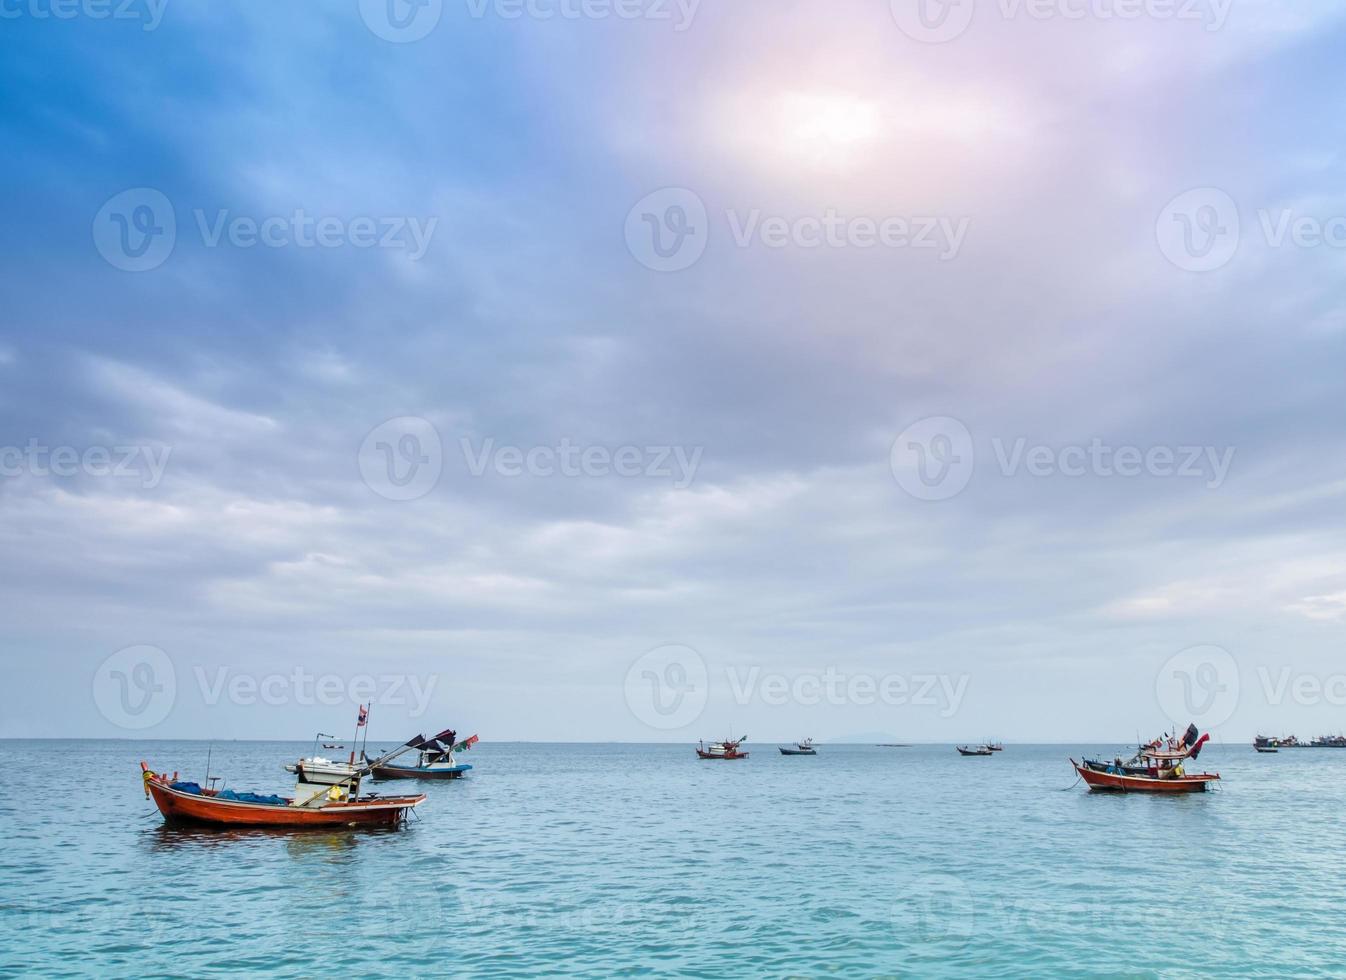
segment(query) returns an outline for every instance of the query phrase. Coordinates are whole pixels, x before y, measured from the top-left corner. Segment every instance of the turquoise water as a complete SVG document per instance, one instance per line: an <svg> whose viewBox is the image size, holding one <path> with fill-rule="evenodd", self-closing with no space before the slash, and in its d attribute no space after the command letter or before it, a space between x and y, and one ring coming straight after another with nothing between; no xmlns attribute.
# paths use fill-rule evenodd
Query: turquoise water
<svg viewBox="0 0 1346 980"><path fill-rule="evenodd" d="M787 758L761 743L746 762L699 762L689 746L482 744L464 757L477 766L466 780L425 785L421 818L400 831L220 832L166 828L141 791L138 762L200 778L207 746L196 742L3 742L12 764L0 794L5 846L0 852L0 974L121 976L243 974L686 976L1289 976L1346 972L1346 885L1339 860L1346 849L1346 751L1304 749L1264 757L1243 746L1210 746L1200 760L1226 777L1220 792L1172 799L1091 794L1075 781L1065 757L1079 747L1011 745L996 757L963 759L950 747L822 746L817 757ZM237 789L285 790L281 764L309 750L310 743L216 743L211 767Z"/></svg>

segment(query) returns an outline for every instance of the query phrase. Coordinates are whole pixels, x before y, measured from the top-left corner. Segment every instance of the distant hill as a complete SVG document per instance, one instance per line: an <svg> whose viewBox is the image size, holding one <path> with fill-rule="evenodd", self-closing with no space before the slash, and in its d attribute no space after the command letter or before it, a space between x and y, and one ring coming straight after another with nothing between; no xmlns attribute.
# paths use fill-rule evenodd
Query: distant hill
<svg viewBox="0 0 1346 980"><path fill-rule="evenodd" d="M910 742L911 738L903 738L890 733L871 732L850 734L819 740L820 744L885 744Z"/></svg>

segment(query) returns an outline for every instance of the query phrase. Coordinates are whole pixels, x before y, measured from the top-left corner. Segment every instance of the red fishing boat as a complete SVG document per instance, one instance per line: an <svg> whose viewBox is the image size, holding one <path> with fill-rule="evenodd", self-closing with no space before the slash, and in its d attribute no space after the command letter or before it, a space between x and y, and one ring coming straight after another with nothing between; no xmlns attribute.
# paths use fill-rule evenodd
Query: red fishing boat
<svg viewBox="0 0 1346 980"><path fill-rule="evenodd" d="M1077 764L1072 757L1071 764L1091 790L1157 793L1180 793L1203 792L1220 779L1219 773L1187 773L1182 764L1188 760L1195 760L1209 737L1209 733L1199 736L1193 723L1180 738L1157 739L1140 747L1132 758L1124 762L1120 757L1110 762L1086 759Z"/></svg>
<svg viewBox="0 0 1346 980"><path fill-rule="evenodd" d="M410 812L427 798L422 794L391 796L360 795L360 782L377 764L385 764L400 754L426 744L427 740L419 735L364 766L351 765L316 767L296 766L295 795L286 797L203 787L196 783L152 771L145 762L140 763L146 798L152 798L167 822L181 822L223 827L264 827L287 828L398 826Z"/></svg>
<svg viewBox="0 0 1346 980"><path fill-rule="evenodd" d="M714 759L721 760L744 759L748 758L749 753L739 748L746 739L746 735L736 740L728 739L721 742L715 742L709 743L699 742L696 751L699 759Z"/></svg>

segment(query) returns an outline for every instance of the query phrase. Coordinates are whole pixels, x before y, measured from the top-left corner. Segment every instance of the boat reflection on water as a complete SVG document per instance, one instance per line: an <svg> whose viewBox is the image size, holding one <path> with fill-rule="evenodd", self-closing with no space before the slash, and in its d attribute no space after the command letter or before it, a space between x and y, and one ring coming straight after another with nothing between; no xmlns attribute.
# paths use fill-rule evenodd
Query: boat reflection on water
<svg viewBox="0 0 1346 980"><path fill-rule="evenodd" d="M375 828L311 828L297 832L292 829L269 827L248 827L224 828L183 824L162 824L146 829L144 840L151 852L204 852L219 848L233 848L281 842L289 854L296 857L326 854L331 856L344 855L354 850L362 840L384 834L396 834L406 832L397 827Z"/></svg>

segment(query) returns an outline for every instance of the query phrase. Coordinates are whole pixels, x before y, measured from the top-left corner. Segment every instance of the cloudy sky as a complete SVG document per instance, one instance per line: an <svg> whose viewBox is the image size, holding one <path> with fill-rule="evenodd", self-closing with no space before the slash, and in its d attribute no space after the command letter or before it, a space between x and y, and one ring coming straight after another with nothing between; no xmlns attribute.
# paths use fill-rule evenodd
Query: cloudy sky
<svg viewBox="0 0 1346 980"><path fill-rule="evenodd" d="M1127 739L1192 715L1222 739L1346 729L1346 503L1343 116L1346 10L1333 0L962 2L606 0L370 0L225 6L185 0L79 0L57 17L45 0L5 7L0 405L4 736L295 737L349 729L357 703L373 698L376 739L450 725L491 739L683 740L724 735L1048 740Z"/></svg>

